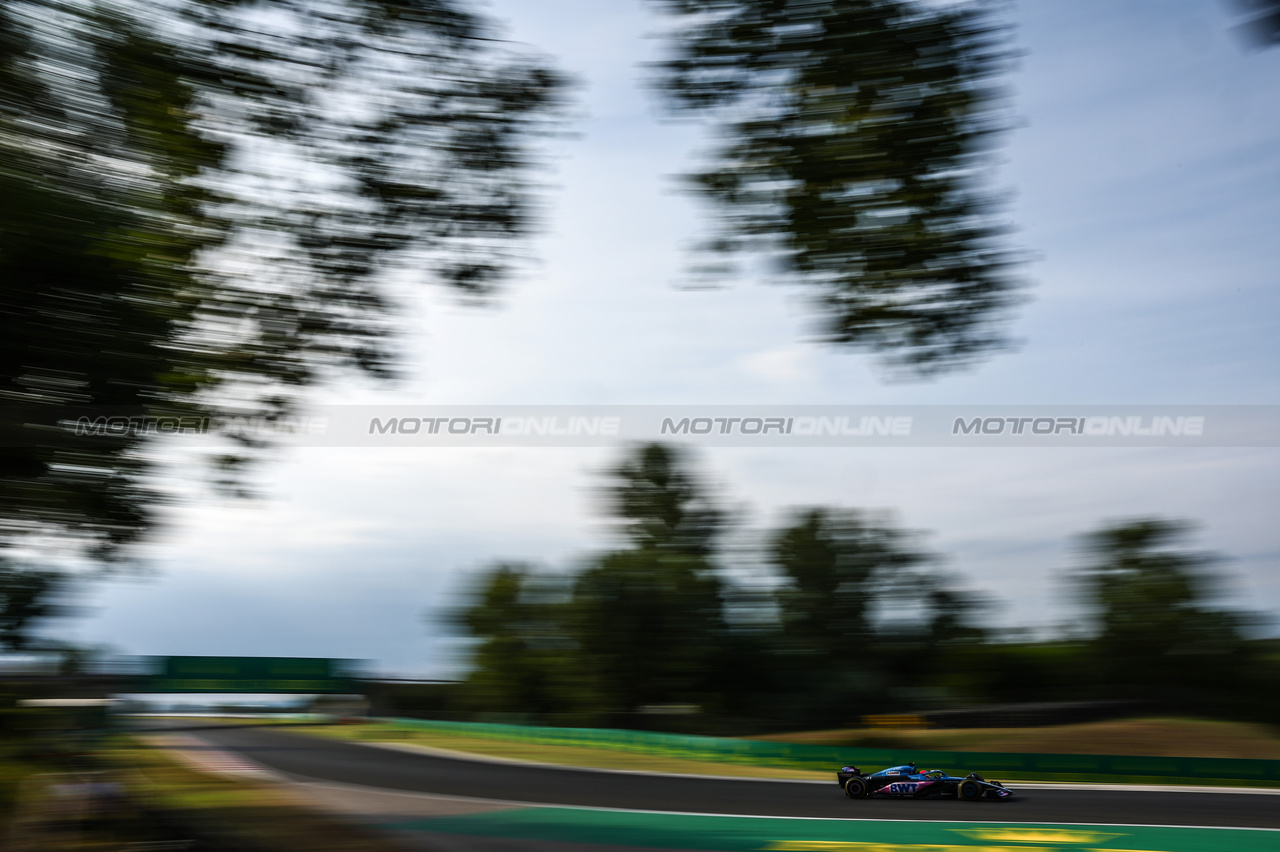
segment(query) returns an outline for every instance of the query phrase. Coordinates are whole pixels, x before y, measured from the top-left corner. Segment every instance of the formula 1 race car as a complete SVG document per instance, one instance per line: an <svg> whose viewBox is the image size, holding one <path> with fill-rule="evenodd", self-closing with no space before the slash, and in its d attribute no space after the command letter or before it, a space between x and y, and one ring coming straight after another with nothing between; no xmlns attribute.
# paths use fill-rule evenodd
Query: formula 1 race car
<svg viewBox="0 0 1280 852"><path fill-rule="evenodd" d="M952 776L940 770L919 770L913 762L906 765L888 768L871 774L865 774L855 766L844 766L837 772L838 782L849 798L858 799L870 796L882 796L898 798L954 798L966 801L978 801L984 798L1002 800L1013 796L1012 792L998 782L988 781L975 772L963 777Z"/></svg>

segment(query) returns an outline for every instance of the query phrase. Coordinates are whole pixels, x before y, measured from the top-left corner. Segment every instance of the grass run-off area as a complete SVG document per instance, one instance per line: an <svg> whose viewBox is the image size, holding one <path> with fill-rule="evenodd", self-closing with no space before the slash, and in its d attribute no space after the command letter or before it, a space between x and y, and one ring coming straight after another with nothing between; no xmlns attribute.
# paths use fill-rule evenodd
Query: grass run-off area
<svg viewBox="0 0 1280 852"><path fill-rule="evenodd" d="M731 763L682 759L666 755L640 753L608 748L529 743L502 739L418 730L393 723L372 722L358 725L306 726L302 732L365 742L379 742L411 745L481 756L559 765L668 773L792 779L834 779L833 773Z"/></svg>
<svg viewBox="0 0 1280 852"><path fill-rule="evenodd" d="M1053 754L1092 754L1170 757L1280 759L1280 729L1256 724L1169 718L1146 718L1029 728L949 729L845 729L759 737L763 740L833 746L971 752L1013 752Z"/></svg>
<svg viewBox="0 0 1280 852"><path fill-rule="evenodd" d="M1264 726L1180 719L1137 719L1039 728L946 730L893 730L856 729L788 734L761 739L819 745L931 751L1015 752L1280 759L1280 734ZM739 762L684 759L668 754L649 754L612 748L533 743L425 730L389 722L306 727L306 732L360 741L406 744L491 757L553 764L625 770L732 776L827 780L832 772L752 765Z"/></svg>
<svg viewBox="0 0 1280 852"><path fill-rule="evenodd" d="M0 780L11 780L0 791L0 848L7 852L50 852L56 850L197 849L268 849L295 852L397 852L405 847L382 835L327 813L279 784L194 770L167 753L130 737L117 736L99 744L91 753L78 755L73 762L20 763L0 752ZM108 806L89 796L85 782L112 785Z"/></svg>
<svg viewBox="0 0 1280 852"><path fill-rule="evenodd" d="M216 827L225 848L262 848L316 852L395 852L402 847L376 833L322 811L278 784L193 770L163 751L130 738L121 738L116 747L103 755L108 765L113 765L133 796L181 815L192 822Z"/></svg>

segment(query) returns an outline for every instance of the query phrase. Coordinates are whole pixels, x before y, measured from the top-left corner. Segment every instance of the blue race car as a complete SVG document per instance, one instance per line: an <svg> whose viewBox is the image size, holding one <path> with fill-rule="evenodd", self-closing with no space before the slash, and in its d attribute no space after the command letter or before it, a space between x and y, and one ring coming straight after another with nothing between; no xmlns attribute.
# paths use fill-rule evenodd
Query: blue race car
<svg viewBox="0 0 1280 852"><path fill-rule="evenodd" d="M837 772L838 782L850 798L857 799L873 796L900 798L954 798L966 801L978 801L984 799L1005 800L1014 794L998 782L988 781L975 772L963 777L952 776L940 770L919 770L913 762L905 765L888 768L867 775L854 766L844 766Z"/></svg>

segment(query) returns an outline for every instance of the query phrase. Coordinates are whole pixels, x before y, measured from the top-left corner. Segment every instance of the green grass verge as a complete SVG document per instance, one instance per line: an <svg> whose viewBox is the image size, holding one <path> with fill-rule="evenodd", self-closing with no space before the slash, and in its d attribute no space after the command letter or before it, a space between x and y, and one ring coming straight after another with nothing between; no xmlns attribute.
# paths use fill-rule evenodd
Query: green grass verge
<svg viewBox="0 0 1280 852"><path fill-rule="evenodd" d="M928 753L919 746L869 753L855 746L837 747L819 762L806 755L775 755L765 760L753 755L750 741L741 741L741 753L723 746L726 741L710 741L701 749L696 741L684 737L667 744L662 738L639 737L589 744L553 742L561 734L554 729L528 729L513 737L480 728L465 732L407 719L402 722L377 722L360 725L315 726L304 729L319 735L377 742L406 743L480 755L563 765L659 772L827 780L842 760L870 768L910 760L917 756L934 766L956 773L978 771L1001 780L1170 785L1280 787L1280 783L1263 777L1252 778L1229 774L1240 764L1224 764L1224 777L1192 778L1161 768L1163 761L1173 766L1177 761L1146 757L1092 759L1083 754L1074 759L1065 755L1059 763L1077 765L1079 770L1051 772L1001 768L1000 754ZM1096 771L1094 765L1106 760L1107 771Z"/></svg>
<svg viewBox="0 0 1280 852"><path fill-rule="evenodd" d="M785 734L755 738L764 741L862 748L922 749L940 751L1001 752L1189 757L1240 759L1280 759L1280 728L1257 724L1178 718L1140 718L1044 727L973 729L895 729L855 728Z"/></svg>
<svg viewBox="0 0 1280 852"><path fill-rule="evenodd" d="M237 842L245 842L253 848L307 852L402 852L403 846L365 828L318 810L279 785L194 771L159 749L149 747L131 738L121 738L102 756L104 763L115 768L134 797L169 812L194 825L207 826Z"/></svg>
<svg viewBox="0 0 1280 852"><path fill-rule="evenodd" d="M834 779L833 770L820 770L738 764L706 759L687 759L661 754L648 754L611 748L547 744L479 736L470 736L421 730L395 723L374 722L360 725L305 726L298 732L356 741L414 745L481 756L559 765L679 774L699 774L744 777L817 780Z"/></svg>

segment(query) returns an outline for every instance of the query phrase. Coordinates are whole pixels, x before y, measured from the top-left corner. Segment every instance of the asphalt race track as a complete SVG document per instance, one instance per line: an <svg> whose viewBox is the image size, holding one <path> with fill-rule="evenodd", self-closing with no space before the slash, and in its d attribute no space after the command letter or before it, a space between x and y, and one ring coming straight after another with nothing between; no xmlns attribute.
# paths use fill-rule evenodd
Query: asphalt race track
<svg viewBox="0 0 1280 852"><path fill-rule="evenodd" d="M1257 793L1035 789L1018 791L1015 800L971 803L952 800L848 800L832 778L830 785L758 780L732 780L615 773L480 762L406 752L310 736L268 727L213 727L186 731L211 745L242 754L265 767L303 778L405 791L526 803L705 814L899 820L943 820L1226 827L1247 828L1280 828L1280 796Z"/></svg>

